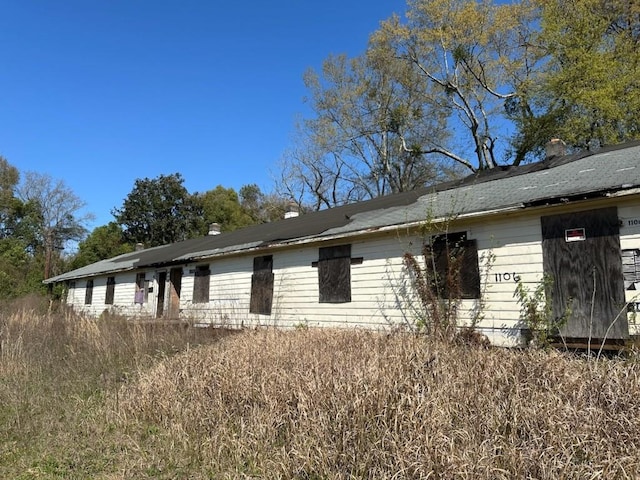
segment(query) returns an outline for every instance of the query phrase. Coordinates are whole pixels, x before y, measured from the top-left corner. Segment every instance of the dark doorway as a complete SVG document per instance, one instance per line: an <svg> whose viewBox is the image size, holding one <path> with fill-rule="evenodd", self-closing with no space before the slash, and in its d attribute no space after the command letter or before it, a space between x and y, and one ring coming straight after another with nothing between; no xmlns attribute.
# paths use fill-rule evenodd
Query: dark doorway
<svg viewBox="0 0 640 480"><path fill-rule="evenodd" d="M567 312L568 307L570 314L566 325L561 332L567 338L623 339L629 336L626 312L620 313L625 302L619 234L619 223L616 207L541 217L543 257L543 271L553 279L551 295L553 306L553 314L557 319Z"/></svg>
<svg viewBox="0 0 640 480"><path fill-rule="evenodd" d="M156 318L161 318L164 313L164 306L166 285L167 273L165 272L158 272L158 286L157 301Z"/></svg>
<svg viewBox="0 0 640 480"><path fill-rule="evenodd" d="M181 281L182 279L182 268L181 267L177 268L172 268L170 271L170 287L169 310L169 318L174 319L179 318L180 306Z"/></svg>

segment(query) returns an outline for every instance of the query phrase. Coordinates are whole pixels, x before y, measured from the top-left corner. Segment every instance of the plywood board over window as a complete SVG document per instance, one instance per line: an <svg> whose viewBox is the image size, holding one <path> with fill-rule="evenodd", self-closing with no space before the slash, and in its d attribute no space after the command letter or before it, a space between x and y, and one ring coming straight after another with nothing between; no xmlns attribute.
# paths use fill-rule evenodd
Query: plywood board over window
<svg viewBox="0 0 640 480"><path fill-rule="evenodd" d="M319 303L345 303L351 301L351 264L357 264L362 263L363 258L351 258L351 244L323 247L319 248L319 260L312 265L318 267L319 295Z"/></svg>
<svg viewBox="0 0 640 480"><path fill-rule="evenodd" d="M110 305L114 303L115 289L115 277L112 276L107 278L106 294L105 299L105 304L110 304Z"/></svg>
<svg viewBox="0 0 640 480"><path fill-rule="evenodd" d="M456 299L480 299L480 277L476 239L468 239L466 232L453 233L434 236L424 250L427 274L435 293L439 298Z"/></svg>
<svg viewBox="0 0 640 480"><path fill-rule="evenodd" d="M254 257L253 264L253 272L251 282L250 313L270 315L272 310L274 283L274 275L272 271L273 267L273 255Z"/></svg>
<svg viewBox="0 0 640 480"><path fill-rule="evenodd" d="M208 265L201 265L196 267L195 272L193 296L193 303L205 303L209 302L210 286L210 270Z"/></svg>
<svg viewBox="0 0 640 480"><path fill-rule="evenodd" d="M92 279L88 279L86 283L85 294L85 305L91 305L92 303L92 299L94 282Z"/></svg>
<svg viewBox="0 0 640 480"><path fill-rule="evenodd" d="M626 316L618 314L625 303L625 282L623 276L623 265L619 234L620 223L616 206L540 217L541 223L544 273L554 281L550 291L552 302L552 313L557 319L569 313L568 318L560 333L566 338L624 339L629 337L628 322ZM573 235L577 231L583 232L580 236Z"/></svg>

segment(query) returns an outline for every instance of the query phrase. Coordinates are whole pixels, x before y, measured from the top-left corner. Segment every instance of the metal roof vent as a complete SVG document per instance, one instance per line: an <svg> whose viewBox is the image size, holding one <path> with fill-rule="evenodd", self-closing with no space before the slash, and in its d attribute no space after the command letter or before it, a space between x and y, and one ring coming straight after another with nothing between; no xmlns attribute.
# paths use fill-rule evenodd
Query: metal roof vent
<svg viewBox="0 0 640 480"><path fill-rule="evenodd" d="M208 234L209 236L222 234L221 233L221 228L220 224L214 222L209 225L209 229Z"/></svg>
<svg viewBox="0 0 640 480"><path fill-rule="evenodd" d="M548 159L552 157L558 157L566 155L566 143L562 140L558 138L553 138L546 144L545 149L545 158Z"/></svg>

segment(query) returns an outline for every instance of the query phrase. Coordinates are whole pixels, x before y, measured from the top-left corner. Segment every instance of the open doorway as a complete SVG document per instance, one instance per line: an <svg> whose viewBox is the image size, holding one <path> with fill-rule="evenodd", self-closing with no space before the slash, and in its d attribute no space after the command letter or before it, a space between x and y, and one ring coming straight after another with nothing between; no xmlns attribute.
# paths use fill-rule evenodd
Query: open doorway
<svg viewBox="0 0 640 480"><path fill-rule="evenodd" d="M169 305L168 318L173 319L179 318L180 308L180 296L181 290L182 270L181 266L177 268L171 268L169 276L170 284L169 286L170 290Z"/></svg>
<svg viewBox="0 0 640 480"><path fill-rule="evenodd" d="M167 275L166 271L158 272L157 280L158 284L156 314L156 318L161 318L164 314L166 283Z"/></svg>

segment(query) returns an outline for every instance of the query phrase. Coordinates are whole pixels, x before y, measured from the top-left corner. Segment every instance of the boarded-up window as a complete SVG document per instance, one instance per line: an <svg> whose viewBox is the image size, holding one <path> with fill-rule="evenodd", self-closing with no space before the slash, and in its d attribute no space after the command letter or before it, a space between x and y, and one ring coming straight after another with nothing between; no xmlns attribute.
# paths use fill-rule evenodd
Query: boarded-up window
<svg viewBox="0 0 640 480"><path fill-rule="evenodd" d="M255 257L253 263L253 272L251 282L250 313L269 315L271 314L273 297L274 281L274 274L272 273L273 265L273 258L270 254L266 256Z"/></svg>
<svg viewBox="0 0 640 480"><path fill-rule="evenodd" d="M115 277L108 277L107 280L106 293L105 300L105 304L113 304L114 302L115 284Z"/></svg>
<svg viewBox="0 0 640 480"><path fill-rule="evenodd" d="M331 247L323 247L319 249L318 271L319 287L319 303L342 303L351 301L351 280L350 275L351 253L351 245L340 245Z"/></svg>
<svg viewBox="0 0 640 480"><path fill-rule="evenodd" d="M143 305L142 304L148 301L148 288L149 282L145 280L146 276L145 273L138 273L136 276L136 281L134 299L134 303Z"/></svg>
<svg viewBox="0 0 640 480"><path fill-rule="evenodd" d="M465 232L445 234L432 237L431 244L426 246L424 251L428 277L431 281L431 285L436 295L440 298L454 299L458 298L465 299L473 299L480 298L480 278L476 240L468 240Z"/></svg>
<svg viewBox="0 0 640 480"><path fill-rule="evenodd" d="M85 295L85 305L91 305L92 301L93 289L93 280L91 279L92 280L87 280L86 284Z"/></svg>
<svg viewBox="0 0 640 480"><path fill-rule="evenodd" d="M210 278L210 270L208 265L196 266L195 272L193 296L193 303L205 303L209 302Z"/></svg>
<svg viewBox="0 0 640 480"><path fill-rule="evenodd" d="M624 282L624 286L626 290L640 290L640 249L628 249L626 250L622 250L622 267Z"/></svg>

